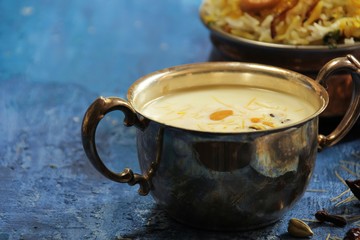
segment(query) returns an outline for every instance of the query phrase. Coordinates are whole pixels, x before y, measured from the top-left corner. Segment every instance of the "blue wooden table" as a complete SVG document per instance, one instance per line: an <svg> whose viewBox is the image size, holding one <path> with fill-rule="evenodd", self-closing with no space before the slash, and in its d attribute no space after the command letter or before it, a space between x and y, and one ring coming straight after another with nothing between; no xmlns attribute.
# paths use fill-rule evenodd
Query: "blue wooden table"
<svg viewBox="0 0 360 240"><path fill-rule="evenodd" d="M138 195L136 189L124 184L117 184L106 179L97 172L86 158L81 144L80 129L82 118L87 108L96 97L113 95L124 97L129 86L139 77L156 70L185 63L208 61L212 50L207 31L202 25L198 17L199 0L164 1L156 0L94 0L82 1L17 0L0 2L0 240L15 239L292 239L286 232L288 220L293 217L304 219L314 219L315 212L324 208L331 212L353 216L360 214L359 202L355 201L336 205L350 194L345 195L334 201L330 200L347 189L335 174L347 179L355 179L360 172L360 134L353 131L353 137L319 153L314 174L307 192L297 204L278 222L263 229L249 232L216 232L193 229L177 223L170 219L164 211L155 204L151 196L142 197ZM97 135L99 152L110 168L120 171L127 166L139 171L136 154L134 129L123 127L121 113L111 113L100 124ZM348 229L357 225L355 220L343 228L309 222L315 234L314 239L325 239L328 235L342 238Z"/></svg>

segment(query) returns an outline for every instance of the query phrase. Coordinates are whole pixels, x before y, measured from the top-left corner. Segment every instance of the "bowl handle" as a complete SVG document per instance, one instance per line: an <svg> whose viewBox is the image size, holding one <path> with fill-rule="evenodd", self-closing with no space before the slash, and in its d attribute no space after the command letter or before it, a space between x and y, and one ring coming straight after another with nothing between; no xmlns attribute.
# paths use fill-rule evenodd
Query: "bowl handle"
<svg viewBox="0 0 360 240"><path fill-rule="evenodd" d="M325 147L332 146L338 142L346 135L356 122L360 114L360 63L355 57L351 55L347 55L346 57L342 57L333 59L323 66L318 75L316 81L326 87L326 81L329 76L335 72L342 70L350 70L352 77L352 98L349 106L345 114L342 119L338 125L330 134L325 136L320 134L318 137L319 147L321 149Z"/></svg>
<svg viewBox="0 0 360 240"><path fill-rule="evenodd" d="M159 144L159 142L162 143L162 131L160 130L158 138L158 146L160 147L156 161L152 165L148 172L144 175L134 173L130 168L125 168L121 173L115 173L107 168L99 156L97 150L95 140L95 135L98 124L105 115L110 112L115 110L119 110L123 112L125 116L124 121L124 125L128 127L135 126L141 129L144 128L144 122L140 121L135 112L135 111L128 102L120 98L114 97L107 98L99 97L88 108L83 119L81 131L83 147L86 154L93 166L103 175L111 180L122 183L127 183L132 186L136 184L140 186L138 191L140 195L146 195L149 193L151 186L150 180L156 169L159 156L159 152L161 152L162 144Z"/></svg>

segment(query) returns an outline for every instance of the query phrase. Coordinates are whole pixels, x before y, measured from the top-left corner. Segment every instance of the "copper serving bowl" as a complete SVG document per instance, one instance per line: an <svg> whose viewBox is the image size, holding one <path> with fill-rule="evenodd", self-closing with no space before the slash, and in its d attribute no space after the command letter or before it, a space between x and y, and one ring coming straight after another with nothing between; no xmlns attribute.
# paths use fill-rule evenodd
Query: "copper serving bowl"
<svg viewBox="0 0 360 240"><path fill-rule="evenodd" d="M350 54L360 59L360 42L351 45L339 44L334 48L324 45L291 45L271 43L257 41L244 38L231 34L211 24L207 24L204 18L204 14L202 9L200 9L200 19L210 32L210 38L213 45L220 54L223 59L229 61L251 62L271 65L299 72L312 78L315 78L321 68L324 64L332 59L339 57L343 57ZM346 110L351 97L351 76L346 72L339 72L337 75L333 76L327 89L330 97L329 108L321 115L327 117L342 116Z"/></svg>

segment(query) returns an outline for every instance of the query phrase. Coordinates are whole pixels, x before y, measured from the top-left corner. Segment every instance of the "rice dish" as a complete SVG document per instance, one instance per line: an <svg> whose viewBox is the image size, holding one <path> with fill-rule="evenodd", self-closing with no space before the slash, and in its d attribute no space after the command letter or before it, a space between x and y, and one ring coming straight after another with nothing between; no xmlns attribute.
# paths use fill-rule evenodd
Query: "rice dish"
<svg viewBox="0 0 360 240"><path fill-rule="evenodd" d="M335 47L339 44L352 44L360 42L360 0L264 0L273 4L256 8L247 7L247 2L260 2L251 0L204 0L201 10L201 14L203 22L211 27L219 29L232 35L252 40L264 42L294 45L327 45L331 47Z"/></svg>

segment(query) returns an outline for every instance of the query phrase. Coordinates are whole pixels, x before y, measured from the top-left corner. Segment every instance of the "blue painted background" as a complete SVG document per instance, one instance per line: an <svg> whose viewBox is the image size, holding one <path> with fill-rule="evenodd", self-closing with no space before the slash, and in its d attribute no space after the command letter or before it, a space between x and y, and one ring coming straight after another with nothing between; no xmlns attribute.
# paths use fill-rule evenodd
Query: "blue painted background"
<svg viewBox="0 0 360 240"><path fill-rule="evenodd" d="M208 60L212 48L207 31L202 25L198 17L199 0L89 0L85 1L75 0L52 1L48 0L2 0L0 4L0 240L17 239L232 239L291 239L286 233L287 222L290 217L312 218L315 211L325 208L337 213L360 214L356 201L336 207L329 199L346 189L334 174L335 169L345 178L355 178L340 167L340 160L360 162L360 140L356 138L342 143L319 154L315 172L309 189L316 189L321 191L308 191L294 209L276 224L257 231L242 233L226 233L196 230L179 224L169 219L164 211L158 208L150 196L138 197L137 188L111 182L97 173L87 160L83 151L80 136L80 127L83 115L90 103L99 95L125 96L127 88L139 77L156 70L175 65ZM121 113L112 113L100 123L97 136L100 155L107 160L109 168L120 171L126 166L138 171L135 146L134 129L123 127ZM338 228L327 225L312 224L317 239L325 239L328 233L342 238L347 229L355 224L343 228ZM357 171L357 165L348 165L353 171Z"/></svg>

